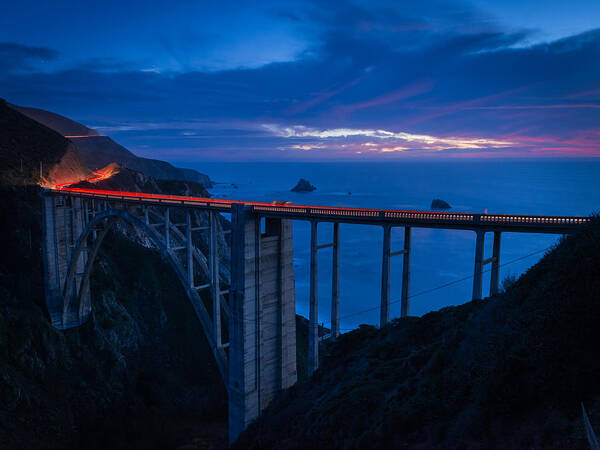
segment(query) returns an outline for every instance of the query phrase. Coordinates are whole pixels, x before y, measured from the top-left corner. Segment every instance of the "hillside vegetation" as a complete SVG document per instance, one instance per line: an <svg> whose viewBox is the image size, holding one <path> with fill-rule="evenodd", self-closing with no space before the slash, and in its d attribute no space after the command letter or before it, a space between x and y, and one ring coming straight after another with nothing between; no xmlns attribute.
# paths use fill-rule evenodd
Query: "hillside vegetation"
<svg viewBox="0 0 600 450"><path fill-rule="evenodd" d="M587 449L580 404L584 402L596 430L600 429L600 219L564 240L502 295L430 313L422 317L397 320L380 330L368 325L341 336L339 340L324 347L321 367L309 382L296 385L269 407L257 422L249 427L234 447L238 449L367 448L481 448L522 448Z"/></svg>

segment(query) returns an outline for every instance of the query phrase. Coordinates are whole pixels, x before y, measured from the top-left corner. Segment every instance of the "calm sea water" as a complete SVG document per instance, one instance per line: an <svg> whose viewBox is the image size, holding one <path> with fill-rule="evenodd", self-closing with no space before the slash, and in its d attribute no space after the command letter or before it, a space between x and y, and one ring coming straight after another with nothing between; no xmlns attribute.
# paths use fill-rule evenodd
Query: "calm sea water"
<svg viewBox="0 0 600 450"><path fill-rule="evenodd" d="M453 211L462 212L516 213L570 215L587 215L600 210L600 161L555 161L485 162L323 163L177 163L208 174L217 184L210 192L217 198L264 201L287 200L297 204L310 204L419 210L427 210L433 198L440 198L451 204ZM475 238L475 232L413 228L410 315L420 315L450 305L460 304L470 300L472 285L471 279L428 293L421 293L473 274ZM362 323L378 324L381 282L382 232L381 227L340 224L341 254L341 328L350 329ZM294 226L294 266L296 282L296 307L299 314L308 316L309 256L310 227L307 222L295 221ZM502 239L501 264L547 248L558 240L558 236L514 233L504 233ZM319 252L319 319L328 327L330 319L331 277L331 249ZM399 317L401 284L402 257L392 258L391 317ZM510 274L518 275L539 260L543 252L501 267L501 279ZM297 194L289 191L302 176L318 188L312 193ZM318 227L319 241L324 244L331 241L332 225L324 223ZM392 231L392 251L401 249L403 244L403 228ZM492 234L486 234L485 257L491 256ZM484 275L484 295L489 291L489 273Z"/></svg>

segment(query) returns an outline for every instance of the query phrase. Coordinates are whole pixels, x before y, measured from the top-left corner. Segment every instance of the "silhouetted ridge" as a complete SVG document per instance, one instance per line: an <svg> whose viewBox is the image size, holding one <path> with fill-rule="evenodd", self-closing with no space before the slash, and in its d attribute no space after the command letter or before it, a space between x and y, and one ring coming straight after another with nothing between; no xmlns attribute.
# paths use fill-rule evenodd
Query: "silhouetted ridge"
<svg viewBox="0 0 600 450"><path fill-rule="evenodd" d="M84 138L72 138L72 140L77 146L86 164L94 170L105 166L112 162L115 162L124 167L144 173L158 179L166 179L190 181L199 183L206 187L211 187L211 182L209 177L194 170L176 168L169 163L164 161L139 157L107 136L93 136Z"/></svg>
<svg viewBox="0 0 600 450"><path fill-rule="evenodd" d="M100 134L96 131L82 124L56 113L36 108L20 106L11 104L10 107L18 111L36 121L56 131L64 136L93 136Z"/></svg>
<svg viewBox="0 0 600 450"><path fill-rule="evenodd" d="M13 109L69 138L76 145L80 155L87 166L94 170L104 167L113 162L130 169L144 173L155 178L164 179L181 180L199 183L209 188L212 184L209 177L192 169L176 168L167 162L159 160L139 157L107 136L100 136L98 132L82 124L55 113L39 109L14 105L8 105Z"/></svg>
<svg viewBox="0 0 600 450"><path fill-rule="evenodd" d="M7 185L40 184L54 184L82 179L92 175L81 159L74 145L57 132L22 114L8 105L5 101L0 99L0 184Z"/></svg>

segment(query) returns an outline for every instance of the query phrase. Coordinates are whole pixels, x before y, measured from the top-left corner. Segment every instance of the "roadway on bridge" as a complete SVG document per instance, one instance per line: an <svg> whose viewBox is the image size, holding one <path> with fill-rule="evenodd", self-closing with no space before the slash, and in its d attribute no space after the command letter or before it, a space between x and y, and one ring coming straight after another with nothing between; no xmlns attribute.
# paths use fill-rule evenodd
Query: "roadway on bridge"
<svg viewBox="0 0 600 450"><path fill-rule="evenodd" d="M215 209L221 212L228 212L234 204L242 204L251 208L255 214L266 216L273 216L298 220L310 220L380 225L387 224L398 226L414 226L419 227L495 231L506 231L560 234L569 233L577 226L588 221L590 218L571 216L547 216L533 215L460 213L452 212L377 209L308 205L300 205L276 202L272 203L182 196L84 188L70 187L68 183L54 186L53 190L89 198L97 198L115 201L126 201L149 205L200 207L208 209ZM94 172L95 176L86 181L93 183L110 177L99 172Z"/></svg>

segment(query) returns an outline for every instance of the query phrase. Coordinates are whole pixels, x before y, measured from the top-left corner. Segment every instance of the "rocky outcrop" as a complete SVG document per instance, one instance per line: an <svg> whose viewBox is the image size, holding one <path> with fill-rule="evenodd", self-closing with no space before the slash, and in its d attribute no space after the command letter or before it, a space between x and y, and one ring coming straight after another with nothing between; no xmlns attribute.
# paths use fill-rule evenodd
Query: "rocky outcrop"
<svg viewBox="0 0 600 450"><path fill-rule="evenodd" d="M317 189L316 187L312 185L309 181L303 178L301 178L296 185L296 186L291 189L292 192L304 193L305 192L311 192Z"/></svg>
<svg viewBox="0 0 600 450"><path fill-rule="evenodd" d="M433 199L431 203L430 208L436 210L444 210L451 209L451 205L446 202L446 201L439 199Z"/></svg>

